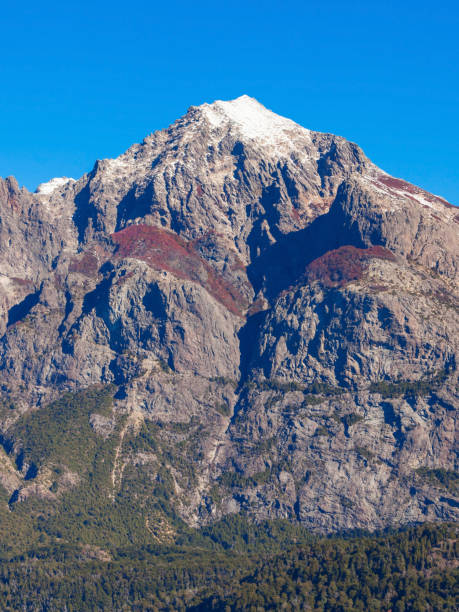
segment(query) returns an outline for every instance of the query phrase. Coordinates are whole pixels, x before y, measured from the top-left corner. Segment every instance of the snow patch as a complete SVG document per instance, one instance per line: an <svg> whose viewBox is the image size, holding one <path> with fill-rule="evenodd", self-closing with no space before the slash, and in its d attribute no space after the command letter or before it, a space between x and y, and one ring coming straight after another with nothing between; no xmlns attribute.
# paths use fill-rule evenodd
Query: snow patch
<svg viewBox="0 0 459 612"><path fill-rule="evenodd" d="M127 152L116 158L112 158L105 160L106 165L109 172L114 173L122 172L135 166L134 160L131 158L129 158Z"/></svg>
<svg viewBox="0 0 459 612"><path fill-rule="evenodd" d="M213 128L232 127L236 129L242 137L253 140L258 140L275 145L288 142L293 132L310 137L310 131L291 120L280 116L267 109L256 100L246 95L231 101L223 101L219 100L211 104L204 104L198 107Z"/></svg>
<svg viewBox="0 0 459 612"><path fill-rule="evenodd" d="M56 177L47 182L40 184L36 189L35 193L41 195L48 195L55 191L56 189L61 188L68 183L75 182L75 179L67 177Z"/></svg>
<svg viewBox="0 0 459 612"><path fill-rule="evenodd" d="M219 142L227 133L244 142L249 140L263 149L263 155L291 159L296 163L310 164L320 155L312 143L311 132L289 119L282 117L267 109L255 99L245 95L230 101L218 100L210 104L206 103L200 106L190 107L191 112L175 122L170 128L163 148L158 149L158 144L152 136L147 136L141 145L135 145L118 157L99 161L99 169L105 178L118 182L119 193L126 193L135 181L137 186L142 185L158 173L163 174L163 178L171 179L184 167L189 174L199 173L205 161L190 155L187 145L196 137L196 128L202 126L211 128L209 143ZM230 167L227 172L222 170L221 174L223 181L234 170ZM212 168L212 174L216 178L216 169ZM161 190L161 182L155 187Z"/></svg>

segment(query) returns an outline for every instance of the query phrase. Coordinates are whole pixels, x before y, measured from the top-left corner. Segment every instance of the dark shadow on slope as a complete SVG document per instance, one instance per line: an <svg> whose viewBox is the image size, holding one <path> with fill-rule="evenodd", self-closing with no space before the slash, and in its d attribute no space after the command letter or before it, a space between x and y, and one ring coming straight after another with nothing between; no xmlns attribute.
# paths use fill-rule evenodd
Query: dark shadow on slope
<svg viewBox="0 0 459 612"><path fill-rule="evenodd" d="M18 501L19 497L20 490L18 489L16 490L15 490L9 499L8 504L10 507Z"/></svg>
<svg viewBox="0 0 459 612"><path fill-rule="evenodd" d="M394 438L396 441L399 448L402 446L404 440L404 436L401 429L401 420L400 415L395 413L394 408L392 404L388 402L381 402L381 407L384 413L384 422L394 429L392 433Z"/></svg>
<svg viewBox="0 0 459 612"><path fill-rule="evenodd" d="M142 299L142 302L146 310L151 313L156 319L160 319L162 321L166 321L167 319L166 301L164 295L156 284L150 285Z"/></svg>
<svg viewBox="0 0 459 612"><path fill-rule="evenodd" d="M85 315L89 313L94 309L96 310L96 314L105 320L108 317L105 316L108 307L109 293L112 283L114 275L112 270L92 291L87 293L84 297L82 309L82 314Z"/></svg>
<svg viewBox="0 0 459 612"><path fill-rule="evenodd" d="M75 211L73 217L73 221L77 229L79 242L82 243L84 240L86 231L91 221L94 227L96 223L97 211L91 200L90 179L82 190L75 196ZM94 175L95 170L90 174Z"/></svg>
<svg viewBox="0 0 459 612"><path fill-rule="evenodd" d="M267 311L261 311L249 317L245 325L240 330L238 334L240 346L240 363L239 367L240 371L240 388L244 385L248 377L248 375L255 348L256 347L260 329L261 329L266 319Z"/></svg>
<svg viewBox="0 0 459 612"><path fill-rule="evenodd" d="M279 211L277 205L281 205L282 199L281 191L278 179L277 181L268 186L263 188L262 194L260 200L261 205L265 211L264 219L266 220L270 228L270 232L277 241L283 236L282 235L278 228L281 216Z"/></svg>
<svg viewBox="0 0 459 612"><path fill-rule="evenodd" d="M25 475L24 476L24 480L28 481L34 479L38 474L38 468L36 464L32 462L28 467Z"/></svg>
<svg viewBox="0 0 459 612"><path fill-rule="evenodd" d="M451 498L441 497L438 500L444 503L447 503L450 507L455 508L459 508L459 502L456 500Z"/></svg>
<svg viewBox="0 0 459 612"><path fill-rule="evenodd" d="M25 454L23 449L21 449L17 455L15 459L16 466L18 471L22 471L24 467L25 458Z"/></svg>
<svg viewBox="0 0 459 612"><path fill-rule="evenodd" d="M248 276L256 292L263 290L268 300L272 300L282 291L295 284L311 262L331 250L347 245L362 248L366 246L363 242L357 229L351 225L340 205L338 195L329 212L315 219L309 226L304 229L279 237L276 243L266 249L247 269Z"/></svg>
<svg viewBox="0 0 459 612"><path fill-rule="evenodd" d="M263 252L253 259L246 272L256 295L261 291L271 304L281 292L294 286L301 278L309 264L326 253L346 245L364 249L370 245L362 239L361 232L352 216L343 205L346 199L347 184L343 182L331 207L327 213L317 218L306 228L284 235L279 235L275 244L265 246ZM265 320L266 313L250 317L239 333L241 356L240 367L241 385L248 379L253 348L256 344L262 326ZM274 190L265 195L264 203L273 216L277 213L274 203L278 193ZM372 244L380 244L383 242L376 236L372 236ZM249 244L252 254L255 250L255 244ZM341 360L346 359L343 353Z"/></svg>
<svg viewBox="0 0 459 612"><path fill-rule="evenodd" d="M252 229L247 239L247 244L250 250L250 257L252 262L270 247L272 238L277 241L282 240L283 235L279 229L281 214L280 210L285 204L282 199L282 191L281 189L282 179L278 176L276 171L273 175L274 180L271 185L263 187L262 193L258 203L255 204L255 209L264 211L261 215L257 212L257 218L254 220ZM250 214L251 206L247 206L247 214ZM266 231L265 225L266 223L269 229L269 235Z"/></svg>
<svg viewBox="0 0 459 612"><path fill-rule="evenodd" d="M233 173L234 178L242 180L246 179L244 175L246 156L243 142L237 141L235 143L231 153L235 158L234 162L235 164L235 169Z"/></svg>
<svg viewBox="0 0 459 612"><path fill-rule="evenodd" d="M40 296L41 290L40 290L28 295L18 304L9 309L8 316L7 327L13 325L19 321L25 318L34 307L38 304Z"/></svg>
<svg viewBox="0 0 459 612"><path fill-rule="evenodd" d="M142 218L151 212L152 204L154 200L153 185L150 183L147 187L144 192L137 196L136 195L137 186L135 184L123 198L120 202L117 208L116 232L122 229L128 224L125 222L138 218Z"/></svg>
<svg viewBox="0 0 459 612"><path fill-rule="evenodd" d="M9 455L13 450L14 448L14 443L12 439L10 438L5 437L1 432L0 434L0 446L4 448L5 453Z"/></svg>
<svg viewBox="0 0 459 612"><path fill-rule="evenodd" d="M65 294L65 298L66 300L64 316L59 326L58 331L59 336L61 336L65 330L66 322L68 318L73 311L74 305L72 298L72 294L67 290Z"/></svg>

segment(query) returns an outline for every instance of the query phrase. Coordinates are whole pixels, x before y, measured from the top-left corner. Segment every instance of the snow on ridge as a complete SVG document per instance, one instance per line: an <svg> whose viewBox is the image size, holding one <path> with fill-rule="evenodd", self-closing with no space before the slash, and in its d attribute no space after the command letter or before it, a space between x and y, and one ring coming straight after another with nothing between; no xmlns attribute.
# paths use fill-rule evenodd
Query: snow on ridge
<svg viewBox="0 0 459 612"><path fill-rule="evenodd" d="M204 119L215 129L220 127L233 131L238 136L244 139L254 140L264 145L271 145L279 155L285 154L295 148L295 144L292 140L292 135L311 138L311 131L303 127L291 120L283 117L267 109L255 99L243 94L234 100L226 101L218 100L210 104L206 103L199 106L191 106L189 110L199 111L198 121ZM100 161L101 167L105 175L113 179L130 176L147 172L151 164L150 147L147 147L146 155L138 159L135 154L139 147L151 144L155 133L151 133L140 145L134 145L116 158L108 158ZM173 123L168 129L177 129L182 145L196 137L193 127L187 120L188 116L186 115ZM164 155L163 163L170 166L179 163L176 155ZM188 161L187 166L192 162Z"/></svg>
<svg viewBox="0 0 459 612"><path fill-rule="evenodd" d="M274 144L288 140L288 133L293 131L300 132L304 135L310 135L310 131L291 120L283 117L267 109L255 99L244 95L230 101L224 101L218 100L211 104L204 104L199 107L212 127L217 128L224 125L234 126L247 139L260 140Z"/></svg>
<svg viewBox="0 0 459 612"><path fill-rule="evenodd" d="M39 195L49 195L57 189L62 187L66 184L70 182L75 182L75 179L67 177L56 177L47 182L43 183L38 186L35 193Z"/></svg>

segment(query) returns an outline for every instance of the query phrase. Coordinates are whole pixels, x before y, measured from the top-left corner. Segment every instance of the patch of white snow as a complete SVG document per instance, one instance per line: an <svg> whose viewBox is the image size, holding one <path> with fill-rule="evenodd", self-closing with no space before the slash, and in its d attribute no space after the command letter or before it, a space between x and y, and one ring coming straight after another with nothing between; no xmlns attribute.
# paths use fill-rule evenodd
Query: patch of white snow
<svg viewBox="0 0 459 612"><path fill-rule="evenodd" d="M36 189L35 193L41 195L49 195L57 189L62 187L66 184L70 182L75 182L75 179L66 177L56 177L47 182L40 184Z"/></svg>
<svg viewBox="0 0 459 612"><path fill-rule="evenodd" d="M219 100L211 104L204 104L199 107L210 124L214 128L226 126L234 127L243 137L253 140L258 140L274 145L287 142L293 131L309 137L311 132L291 120L280 116L267 109L256 100L246 95L230 101L223 101Z"/></svg>

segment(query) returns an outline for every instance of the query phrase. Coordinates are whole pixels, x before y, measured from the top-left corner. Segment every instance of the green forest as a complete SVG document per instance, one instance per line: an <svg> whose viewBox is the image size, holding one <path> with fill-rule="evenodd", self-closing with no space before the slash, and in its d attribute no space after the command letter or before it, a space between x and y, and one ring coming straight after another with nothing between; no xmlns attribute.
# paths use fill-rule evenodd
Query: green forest
<svg viewBox="0 0 459 612"><path fill-rule="evenodd" d="M52 612L121 611L238 611L289 610L415 612L459 609L457 525L442 523L413 526L400 531L377 533L348 533L327 537L312 534L302 526L282 519L253 523L247 515L231 515L199 530L189 527L175 511L171 467L178 467L190 482L196 477L190 460L201 431L192 420L189 424L168 424L145 422L135 436L127 432L123 440L123 452L129 457L141 451L154 451L158 466L153 479L148 467L127 465L114 490L112 478L124 417L114 421L112 433L103 438L90 427L90 416L95 413L105 419L112 417L113 387L94 387L77 394L68 394L38 411L22 415L9 430L11 436L2 438L3 456L25 473L24 485L42 486L42 496L31 495L18 501L19 493L10 495L0 486L0 611ZM458 473L439 469L420 468L413 477L457 494ZM191 432L186 446L170 448L161 435L165 427ZM230 486L240 475L227 473L219 486ZM5 419L14 406L5 403L0 408ZM356 421L355 414L344 417L347 427ZM261 472L253 480L265 478Z"/></svg>
<svg viewBox="0 0 459 612"><path fill-rule="evenodd" d="M188 533L174 546L150 546L118 548L103 550L95 546L59 544L32 548L19 555L2 554L0 574L0 608L5 611L73 612L102 610L125 611L193 611L218 610L224 612L243 610L254 612L266 610L371 611L399 612L454 611L458 609L459 599L457 526L445 524L416 526L397 533L348 537L314 537L302 529L281 521L252 525L240 517L232 517L206 529Z"/></svg>

